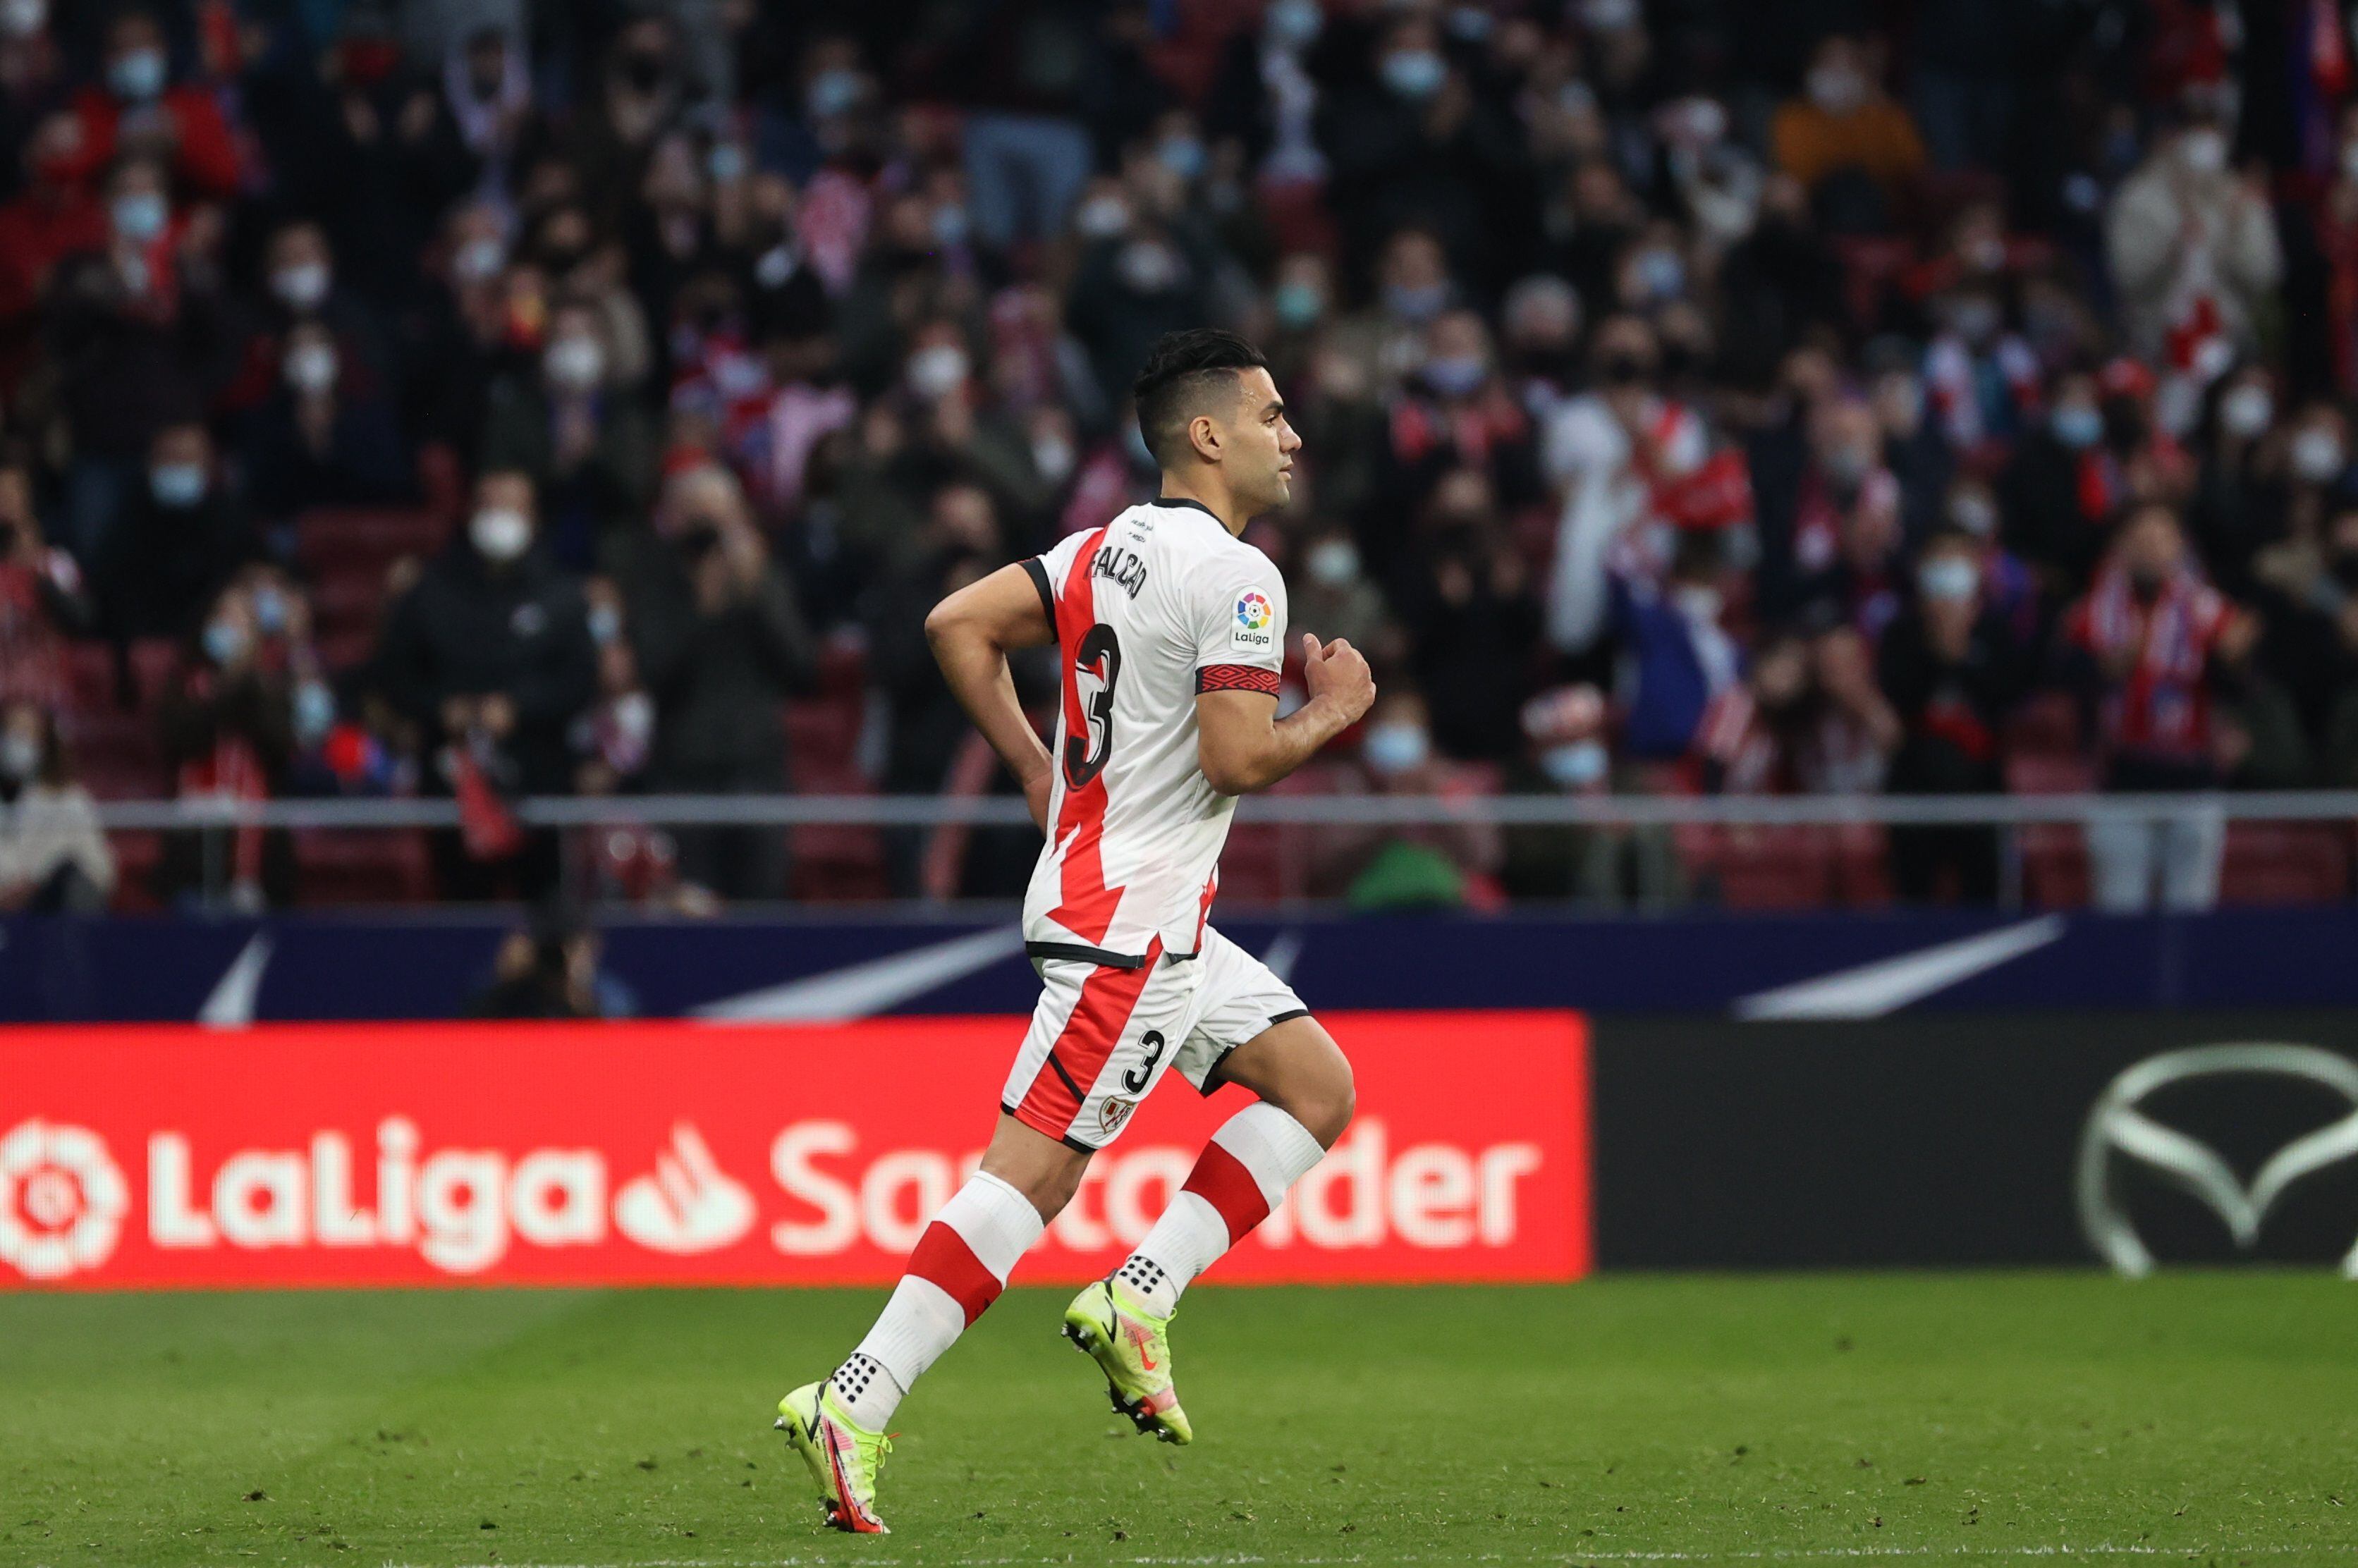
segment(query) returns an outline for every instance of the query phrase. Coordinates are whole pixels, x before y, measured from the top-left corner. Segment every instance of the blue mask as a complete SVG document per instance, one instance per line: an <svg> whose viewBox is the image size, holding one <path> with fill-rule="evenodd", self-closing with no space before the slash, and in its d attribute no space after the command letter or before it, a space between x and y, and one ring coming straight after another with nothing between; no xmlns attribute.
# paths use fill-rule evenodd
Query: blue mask
<svg viewBox="0 0 2358 1568"><path fill-rule="evenodd" d="M247 650L248 641L245 632L233 622L216 621L207 624L202 638L202 646L208 657L216 665L225 667L237 661Z"/></svg>
<svg viewBox="0 0 2358 1568"><path fill-rule="evenodd" d="M1481 385L1487 373L1486 362L1477 356L1449 356L1426 360L1421 370L1422 380L1444 396L1460 397L1469 395Z"/></svg>
<svg viewBox="0 0 2358 1568"><path fill-rule="evenodd" d="M1539 761L1542 772L1558 787L1567 789L1584 788L1601 781L1606 775L1609 760L1606 749L1602 742L1592 740L1552 745L1541 753Z"/></svg>
<svg viewBox="0 0 2358 1568"><path fill-rule="evenodd" d="M155 99L163 92L168 77L168 64L161 51L154 49L143 48L120 56L109 62L107 69L107 81L116 96L126 101L143 103Z"/></svg>
<svg viewBox="0 0 2358 1568"><path fill-rule="evenodd" d="M1272 0L1265 14L1265 24L1272 39L1282 46L1298 49L1314 40L1323 28L1324 14L1318 0Z"/></svg>
<svg viewBox="0 0 2358 1568"><path fill-rule="evenodd" d="M1272 293L1272 308L1280 322L1286 327L1299 329L1314 324L1322 315L1325 306L1323 292L1314 284L1297 280L1280 284Z"/></svg>
<svg viewBox="0 0 2358 1568"><path fill-rule="evenodd" d="M109 209L111 222L117 233L125 240L143 244L153 241L164 232L169 218L168 205L161 194L150 192L132 192L114 199Z"/></svg>
<svg viewBox="0 0 2358 1568"><path fill-rule="evenodd" d="M1191 135L1173 135L1161 140L1156 153L1161 162L1181 179L1191 181L1202 176L1207 157L1202 140Z"/></svg>
<svg viewBox="0 0 2358 1568"><path fill-rule="evenodd" d="M1446 81L1447 65L1440 55L1429 50L1401 50L1385 56L1381 63L1380 73L1385 85L1399 96L1414 102L1430 98Z"/></svg>
<svg viewBox="0 0 2358 1568"><path fill-rule="evenodd" d="M207 476L202 465L188 463L159 464L151 469L149 476L151 493L158 505L174 510L192 508L202 500L207 487Z"/></svg>
<svg viewBox="0 0 2358 1568"><path fill-rule="evenodd" d="M316 745L327 736L337 719L337 704L332 691L322 682L312 680L298 685L294 694L292 718L297 737L303 745Z"/></svg>
<svg viewBox="0 0 2358 1568"><path fill-rule="evenodd" d="M2057 440L2069 449L2082 450L2093 446L2103 437L2104 426L2102 413L2093 406L2072 404L2058 407L2051 416L2050 427Z"/></svg>
<svg viewBox="0 0 2358 1568"><path fill-rule="evenodd" d="M1424 763L1430 753L1430 741L1424 730L1415 724L1392 721L1371 728L1363 743L1362 753L1368 765L1378 773L1389 775L1410 771Z"/></svg>

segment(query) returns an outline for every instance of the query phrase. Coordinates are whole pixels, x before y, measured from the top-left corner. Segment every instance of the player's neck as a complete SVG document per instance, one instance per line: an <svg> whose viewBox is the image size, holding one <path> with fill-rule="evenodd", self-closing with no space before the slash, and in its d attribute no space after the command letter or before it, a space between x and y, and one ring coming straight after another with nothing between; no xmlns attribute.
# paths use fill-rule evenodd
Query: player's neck
<svg viewBox="0 0 2358 1568"><path fill-rule="evenodd" d="M1165 470L1158 500L1193 502L1209 511L1232 536L1240 536L1250 518L1238 507L1223 487L1195 484Z"/></svg>

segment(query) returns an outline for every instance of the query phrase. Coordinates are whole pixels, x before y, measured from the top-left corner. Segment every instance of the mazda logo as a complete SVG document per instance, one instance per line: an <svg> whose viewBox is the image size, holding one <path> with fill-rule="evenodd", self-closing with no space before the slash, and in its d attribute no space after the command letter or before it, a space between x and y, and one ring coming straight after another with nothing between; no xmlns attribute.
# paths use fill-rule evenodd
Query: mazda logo
<svg viewBox="0 0 2358 1568"><path fill-rule="evenodd" d="M2076 1199L2082 1227L2094 1249L2121 1274L2140 1278L2152 1272L2155 1261L2136 1229L2115 1188L2116 1154L2143 1166L2205 1205L2223 1221L2239 1250L2255 1247L2263 1222L2279 1197L2301 1179L2358 1153L2358 1065L2333 1052L2309 1045L2254 1043L2209 1045L2167 1052L2134 1065L2117 1076L2096 1100L2081 1136L2076 1164ZM2141 1102L2163 1088L2193 1080L2231 1075L2279 1078L2318 1086L2340 1097L2348 1109L2334 1121L2292 1140L2262 1162L2246 1184L2216 1150L2146 1115ZM2358 1280L2358 1243L2341 1264L2343 1276Z"/></svg>

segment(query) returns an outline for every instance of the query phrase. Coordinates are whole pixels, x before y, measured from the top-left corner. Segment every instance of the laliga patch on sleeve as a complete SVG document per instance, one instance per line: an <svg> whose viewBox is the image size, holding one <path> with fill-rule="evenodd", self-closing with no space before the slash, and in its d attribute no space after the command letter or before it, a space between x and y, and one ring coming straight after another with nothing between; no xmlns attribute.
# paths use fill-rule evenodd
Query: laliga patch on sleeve
<svg viewBox="0 0 2358 1568"><path fill-rule="evenodd" d="M1232 653L1265 656L1275 647L1274 609L1268 596L1257 589L1245 589L1236 596L1230 631L1230 649Z"/></svg>

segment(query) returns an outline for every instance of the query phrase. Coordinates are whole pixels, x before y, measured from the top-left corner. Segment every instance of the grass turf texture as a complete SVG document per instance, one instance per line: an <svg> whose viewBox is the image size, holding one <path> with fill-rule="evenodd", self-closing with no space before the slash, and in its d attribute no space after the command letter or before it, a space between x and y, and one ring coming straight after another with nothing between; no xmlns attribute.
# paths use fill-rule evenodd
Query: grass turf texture
<svg viewBox="0 0 2358 1568"><path fill-rule="evenodd" d="M0 1563L628 1563L1164 1562L2003 1561L2086 1551L2117 1562L2358 1563L2358 1352L2353 1352L2353 1286L2323 1275L2230 1272L2124 1283L2089 1274L1613 1278L1563 1289L1199 1290L1175 1327L1183 1393L1201 1436L1185 1451L1142 1440L1108 1411L1094 1369L1055 1335L1066 1291L1011 1291L903 1404L881 1502L894 1536L854 1541L820 1532L805 1471L768 1426L777 1395L827 1368L866 1325L882 1292L415 1292L0 1297Z"/></svg>

